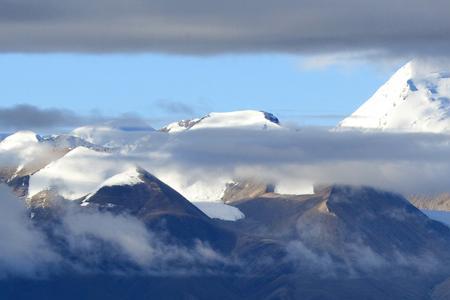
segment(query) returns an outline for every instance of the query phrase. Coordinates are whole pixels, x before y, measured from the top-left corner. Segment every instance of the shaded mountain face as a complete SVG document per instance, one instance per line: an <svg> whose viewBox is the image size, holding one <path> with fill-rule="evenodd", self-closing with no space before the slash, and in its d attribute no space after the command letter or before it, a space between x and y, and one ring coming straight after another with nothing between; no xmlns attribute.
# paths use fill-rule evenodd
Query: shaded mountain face
<svg viewBox="0 0 450 300"><path fill-rule="evenodd" d="M349 128L375 130L417 132L450 132L450 72L441 65L429 66L418 60L413 60L399 70L381 87L377 90L375 94L353 113L338 125L342 128Z"/></svg>
<svg viewBox="0 0 450 300"><path fill-rule="evenodd" d="M94 206L101 210L116 213L126 213L134 216L143 221L153 232L163 232L168 239L174 242L180 242L191 245L196 239L205 242L222 251L228 251L233 247L235 238L233 234L216 226L212 220L180 194L151 174L140 168L134 168L118 175L106 182L94 193L86 197L81 204L85 207Z"/></svg>
<svg viewBox="0 0 450 300"><path fill-rule="evenodd" d="M107 271L119 265L122 270L128 270L129 266L120 256L111 255L111 246L100 242L94 243L97 256L95 266L101 265L101 270L87 275L79 274L70 268L70 275L60 274L37 282L29 279L0 280L0 296L21 295L16 289L25 285L44 299L55 299L46 289L64 285L64 290L56 289L57 295L71 298L69 290L89 300L107 296L111 299L119 299L135 289L134 299L145 299L150 294L161 299L182 298L265 299L427 299L433 287L450 275L449 261L450 229L440 223L430 220L401 196L367 187L335 186L324 187L313 195L297 196L269 193L230 202L245 213L246 218L233 222L211 220L178 193L144 170L135 169L106 180L95 192L79 201L62 201L76 206L82 211L99 213L96 218L102 219L101 214L119 216L129 215L140 220L159 242L158 247L169 253L176 253L183 249L195 249L196 243L200 242L219 254L223 259L204 263L190 260L176 259L170 266L183 270L182 274L167 273L155 274L113 275ZM66 223L65 211L59 206L43 205L33 213L52 210L53 215L41 217L35 215L34 221L45 229L55 248L79 262L87 258L68 246L67 234L61 235L54 229ZM206 273L185 271L202 265ZM202 252L201 257L209 257L211 253Z"/></svg>
<svg viewBox="0 0 450 300"><path fill-rule="evenodd" d="M180 245L184 247L192 247L199 243L204 243L221 253L229 253L234 246L237 237L232 232L219 226L189 201L176 191L143 169L137 167L133 167L124 172L117 174L106 180L92 193L77 200L66 200L59 195L57 191L48 190L40 192L28 199L36 222L43 222L60 223L60 212L66 210L65 206L74 207L76 211L96 212L110 214L119 216L124 215L135 218L144 224L148 230L157 236L159 240L169 244Z"/></svg>
<svg viewBox="0 0 450 300"><path fill-rule="evenodd" d="M435 286L432 291L431 298L433 300L446 300L450 299L450 278L447 278Z"/></svg>
<svg viewBox="0 0 450 300"><path fill-rule="evenodd" d="M258 244L261 239L274 241L270 247L286 256L298 252L298 258L307 253L313 253L318 265L325 265L334 272L343 272L348 275L360 272L364 274L382 270L396 263L399 268L421 268L421 262L431 270L438 269L440 261L450 259L447 249L450 245L450 229L441 223L433 221L412 205L402 196L366 187L334 186L323 188L312 195L279 195L263 189L261 185L249 184L233 185L224 195L230 195L228 203L241 210L246 217L235 222L223 222L210 219L202 212L180 194L143 169L136 168L115 176L107 180L94 192L75 202L80 203L83 209L93 209L116 214L129 214L144 222L150 230L166 232L171 239L186 242L191 245L193 240L198 239L216 246L222 250L230 251L237 245ZM34 200L36 206L45 207L52 195L40 193ZM238 257L247 251L245 246L236 249ZM271 251L259 254L272 256ZM313 266L306 264L305 268L309 269Z"/></svg>
<svg viewBox="0 0 450 300"><path fill-rule="evenodd" d="M181 195L173 189L149 173L142 169L133 167L131 170L115 176L121 176L124 181L119 180L110 185L106 182L94 193L90 195L83 200L83 205L89 205L94 204L104 209L116 211L124 211L144 219L151 219L153 215L171 214L178 215L189 215L200 218L207 218L204 214Z"/></svg>
<svg viewBox="0 0 450 300"><path fill-rule="evenodd" d="M338 272L377 272L396 264L399 271L403 268L421 268L439 269L440 262L449 260L447 248L450 243L450 232L448 227L428 218L401 196L368 188L357 188L345 186L334 186L324 189L312 196L288 196L268 194L252 199L245 199L234 203L247 217L237 222L243 231L255 233L286 242L290 251L302 253L312 253L317 265L329 266L331 270Z"/></svg>
<svg viewBox="0 0 450 300"><path fill-rule="evenodd" d="M245 111L241 111L217 113L212 113L200 118L189 120L183 120L169 124L161 129L161 131L170 133L183 132L181 131L212 128L233 128L258 129L281 128L280 123L278 118L272 114L267 112L247 110Z"/></svg>

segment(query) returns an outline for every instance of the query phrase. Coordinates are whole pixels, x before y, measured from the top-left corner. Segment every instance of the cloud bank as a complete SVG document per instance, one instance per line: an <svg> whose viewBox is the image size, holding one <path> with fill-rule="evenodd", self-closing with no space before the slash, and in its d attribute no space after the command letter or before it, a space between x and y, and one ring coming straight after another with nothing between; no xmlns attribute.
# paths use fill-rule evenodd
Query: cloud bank
<svg viewBox="0 0 450 300"><path fill-rule="evenodd" d="M54 127L69 126L75 126L83 121L84 118L69 110L52 108L47 109L25 104L22 104L10 107L0 107L0 128L7 129L28 129L32 128L41 129L45 129Z"/></svg>
<svg viewBox="0 0 450 300"><path fill-rule="evenodd" d="M293 194L310 193L313 185L335 183L373 186L402 193L406 195L415 194L449 192L448 181L450 170L448 159L450 155L450 136L446 134L362 132L339 132L322 129L303 128L298 130L237 130L215 129L194 130L178 134L171 134L155 131L145 132L136 136L121 131L121 136L127 136L122 146L110 153L100 155L94 151L74 151L45 169L34 174L30 180L30 192L37 193L49 185L59 187L61 194L67 196L74 191L80 197L91 192L106 179L134 165L142 167L178 191L191 201L216 201L220 199L228 182L249 179L275 184L277 192ZM44 146L39 144L21 156L5 153L0 159L4 166L14 162L27 166L45 156L39 155L40 151L48 152Z"/></svg>
<svg viewBox="0 0 450 300"><path fill-rule="evenodd" d="M116 116L103 116L99 112L86 115L80 114L68 109L52 108L42 108L28 104L18 104L18 105L7 107L0 107L0 130L8 131L25 130L31 130L42 131L64 129L90 124L107 123L113 126L128 128L129 127L149 127L146 121L138 115L133 113L126 113Z"/></svg>
<svg viewBox="0 0 450 300"><path fill-rule="evenodd" d="M447 54L450 47L450 3L445 0L399 0L395 1L347 0L339 1L325 0L239 1L235 0L219 2L203 0L184 1L176 0L127 1L113 0L76 1L72 0L62 2L51 0L32 2L24 0L0 0L0 52L75 52L98 53L137 52L154 52L196 54L277 52L292 53L306 53L374 50L390 54Z"/></svg>
<svg viewBox="0 0 450 300"><path fill-rule="evenodd" d="M270 131L222 130L198 130L175 135L156 133L138 143L138 147L123 159L136 162L185 195L188 199L201 192L206 195L210 192L212 197L221 194L225 181L242 178L257 179L283 185L286 190L302 190L302 186L316 184L337 183L374 186L407 194L416 193L436 193L449 190L447 179L450 175L450 165L447 160L450 155L450 136L445 134L386 133L364 132L336 132L318 129L305 129L298 131L288 130Z"/></svg>

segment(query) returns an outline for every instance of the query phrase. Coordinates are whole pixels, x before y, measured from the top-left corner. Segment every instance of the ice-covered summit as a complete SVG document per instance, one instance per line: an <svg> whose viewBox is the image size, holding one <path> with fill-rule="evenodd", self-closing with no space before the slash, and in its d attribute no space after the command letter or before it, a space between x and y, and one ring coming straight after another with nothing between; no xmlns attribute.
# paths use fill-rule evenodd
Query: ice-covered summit
<svg viewBox="0 0 450 300"><path fill-rule="evenodd" d="M450 72L447 64L436 64L418 60L414 60L408 63L401 68L382 86L377 90L375 94L353 113L339 124L339 128L349 128L390 131L415 132L450 132Z"/></svg>
<svg viewBox="0 0 450 300"><path fill-rule="evenodd" d="M115 175L109 178L102 183L101 186L118 186L131 185L129 186L135 185L141 183L143 183L143 181L140 177L142 176L142 170L141 170L137 167L132 167L121 173Z"/></svg>
<svg viewBox="0 0 450 300"><path fill-rule="evenodd" d="M19 131L15 133L6 137L5 139L0 142L0 150L7 151L15 149L20 149L39 142L41 138L35 133L31 131Z"/></svg>
<svg viewBox="0 0 450 300"><path fill-rule="evenodd" d="M188 130L207 129L218 128L233 128L256 129L280 128L280 123L278 118L272 114L264 111L246 110L241 111L227 112L213 112L203 117L190 120L183 120L169 124L160 130L172 133L185 131Z"/></svg>

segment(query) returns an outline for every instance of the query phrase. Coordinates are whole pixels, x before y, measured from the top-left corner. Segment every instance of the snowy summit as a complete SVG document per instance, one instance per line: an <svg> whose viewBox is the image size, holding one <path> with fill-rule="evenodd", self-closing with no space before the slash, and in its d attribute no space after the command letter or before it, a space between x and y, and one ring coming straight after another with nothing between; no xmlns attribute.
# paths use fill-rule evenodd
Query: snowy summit
<svg viewBox="0 0 450 300"><path fill-rule="evenodd" d="M376 130L410 132L450 132L450 72L443 70L444 66L430 66L423 62L414 60L408 63L400 69L382 86L378 89L374 95L352 114L339 124L339 128L350 128Z"/></svg>
<svg viewBox="0 0 450 300"><path fill-rule="evenodd" d="M40 137L35 133L31 131L20 131L8 136L4 139L4 140L0 142L0 151L7 151L15 149L20 149L25 148L32 144L36 144L40 141Z"/></svg>
<svg viewBox="0 0 450 300"><path fill-rule="evenodd" d="M163 131L173 133L189 130L219 128L233 128L256 129L280 128L280 123L277 117L270 113L261 111L247 110L242 111L226 112L215 112L211 113L201 118L176 122L170 124L161 129Z"/></svg>

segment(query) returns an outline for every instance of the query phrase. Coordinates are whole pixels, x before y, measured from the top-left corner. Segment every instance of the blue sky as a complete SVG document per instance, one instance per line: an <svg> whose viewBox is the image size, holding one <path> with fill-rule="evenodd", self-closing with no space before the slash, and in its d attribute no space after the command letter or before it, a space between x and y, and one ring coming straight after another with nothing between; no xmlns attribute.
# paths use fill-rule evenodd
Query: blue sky
<svg viewBox="0 0 450 300"><path fill-rule="evenodd" d="M349 66L334 65L318 69L303 68L304 58L290 55L236 55L214 56L181 56L152 54L114 55L25 54L2 54L0 58L0 80L2 84L0 91L0 104L4 107L25 103L44 108L65 108L84 114L94 111L107 115L117 115L128 112L137 113L148 120L152 126L158 127L169 121L203 115L211 111L228 111L246 109L267 110L279 116L282 121L295 123L299 125L334 125L343 116L348 115L367 99L391 74L392 70L381 70L376 64L360 63Z"/></svg>

